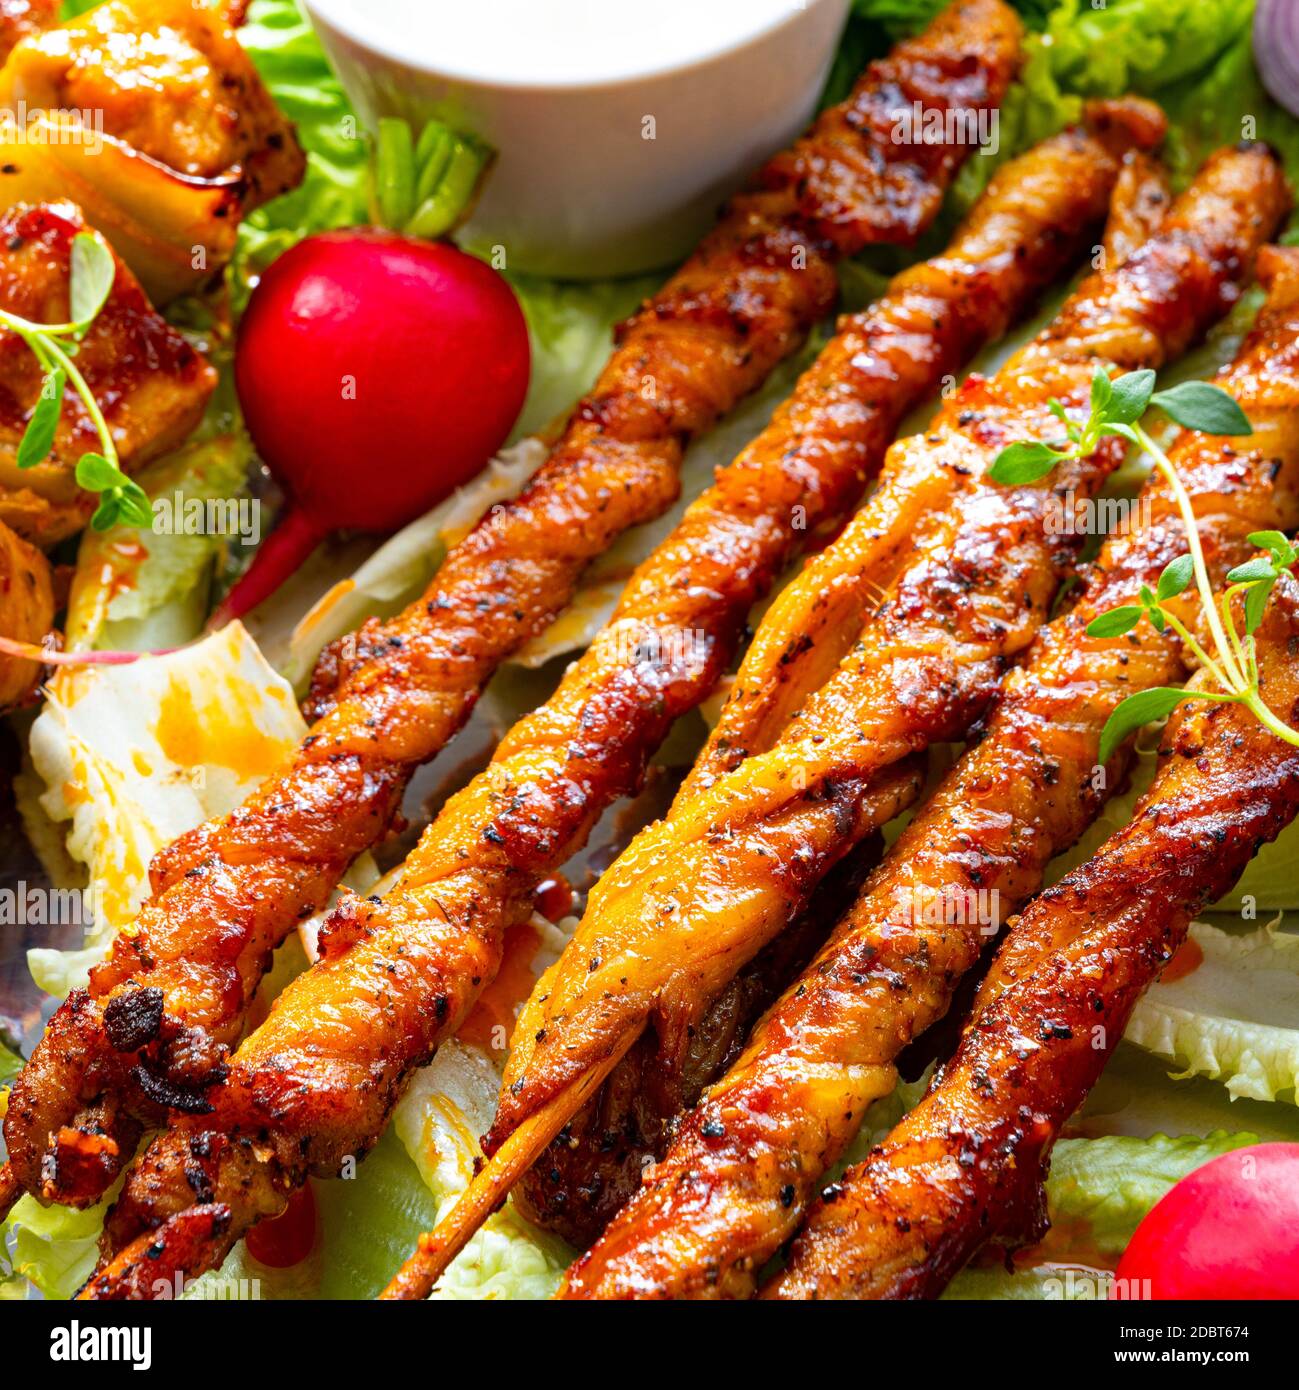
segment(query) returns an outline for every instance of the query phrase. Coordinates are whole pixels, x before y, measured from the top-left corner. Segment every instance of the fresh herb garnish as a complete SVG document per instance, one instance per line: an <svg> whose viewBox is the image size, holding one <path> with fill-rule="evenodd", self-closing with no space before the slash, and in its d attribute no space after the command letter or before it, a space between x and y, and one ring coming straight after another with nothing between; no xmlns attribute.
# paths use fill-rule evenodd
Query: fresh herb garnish
<svg viewBox="0 0 1299 1390"><path fill-rule="evenodd" d="M1254 638L1269 596L1279 577L1299 560L1295 547L1278 531L1253 532L1248 540L1265 552L1227 574L1228 588L1215 597L1204 557L1192 501L1165 452L1139 423L1150 405L1158 406L1179 425L1214 436L1245 436L1253 431L1237 400L1213 383L1192 380L1162 392L1154 392L1155 372L1145 368L1113 379L1098 365L1092 379L1089 416L1082 426L1071 421L1059 400L1051 399L1049 409L1064 426L1063 439L1014 443L1001 451L988 473L989 480L1006 485L1026 485L1047 476L1059 463L1089 456L1104 436L1120 436L1147 453L1174 496L1187 536L1189 551L1167 565L1154 591L1143 585L1138 602L1102 613L1086 629L1091 636L1113 638L1133 630L1144 619L1161 632L1172 628L1218 689L1152 688L1128 697L1113 711L1102 732L1099 758L1105 763L1126 736L1148 722L1166 716L1185 698L1244 704L1276 736L1299 747L1299 733L1281 720L1261 698ZM1167 604L1195 583L1215 654L1210 655ZM1244 635L1237 631L1234 610L1237 598L1243 598Z"/></svg>
<svg viewBox="0 0 1299 1390"><path fill-rule="evenodd" d="M64 323L39 324L0 308L0 324L20 337L40 363L44 373L40 393L16 452L17 468L32 468L47 458L52 450L66 388L71 383L98 435L101 453L87 452L77 462L75 474L78 485L101 496L90 525L101 532L120 522L141 526L152 525L152 511L145 491L122 471L110 429L93 394L74 360L84 335L105 304L113 286L116 271L113 255L97 236L82 231L73 238L70 255L69 280L70 321Z"/></svg>

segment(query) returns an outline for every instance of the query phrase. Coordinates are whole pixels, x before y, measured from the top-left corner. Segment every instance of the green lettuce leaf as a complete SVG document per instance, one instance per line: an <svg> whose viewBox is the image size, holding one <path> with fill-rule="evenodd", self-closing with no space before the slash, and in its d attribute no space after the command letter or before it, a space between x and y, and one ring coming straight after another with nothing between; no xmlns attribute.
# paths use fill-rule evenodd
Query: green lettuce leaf
<svg viewBox="0 0 1299 1390"><path fill-rule="evenodd" d="M1279 932L1274 923L1243 934L1199 922L1192 925L1191 938L1204 957L1189 974L1153 986L1135 1008L1125 1037L1183 1069L1173 1079L1204 1075L1222 1082L1231 1096L1272 1102L1283 1096L1293 1104L1299 1084L1299 934Z"/></svg>
<svg viewBox="0 0 1299 1390"><path fill-rule="evenodd" d="M288 1268L272 1268L253 1258L242 1241L234 1248L219 1271L210 1272L184 1290L184 1298L202 1300L285 1299L373 1300L436 1218L437 1207L414 1166L390 1129L357 1167L354 1178L310 1182L316 1215L316 1241L308 1258Z"/></svg>
<svg viewBox="0 0 1299 1390"><path fill-rule="evenodd" d="M49 1299L70 1299L90 1275L97 1260L97 1244L102 1224L115 1192L96 1206L85 1210L57 1206L43 1207L26 1193L21 1197L0 1230L0 1250L12 1240L11 1269L14 1280L29 1281Z"/></svg>
<svg viewBox="0 0 1299 1390"><path fill-rule="evenodd" d="M480 1049L455 1040L443 1046L432 1064L417 1074L394 1116L393 1126L437 1204L439 1216L445 1215L468 1183L480 1154L477 1137L491 1125L501 1077L495 1061ZM562 1242L530 1225L510 1202L488 1220L441 1279L432 1297L447 1300L532 1300L550 1298L573 1254Z"/></svg>
<svg viewBox="0 0 1299 1390"><path fill-rule="evenodd" d="M568 283L506 273L527 320L532 351L532 371L525 403L511 440L545 431L561 419L593 384L611 352L613 326L636 310L642 300L656 290L661 280L651 277L581 283Z"/></svg>

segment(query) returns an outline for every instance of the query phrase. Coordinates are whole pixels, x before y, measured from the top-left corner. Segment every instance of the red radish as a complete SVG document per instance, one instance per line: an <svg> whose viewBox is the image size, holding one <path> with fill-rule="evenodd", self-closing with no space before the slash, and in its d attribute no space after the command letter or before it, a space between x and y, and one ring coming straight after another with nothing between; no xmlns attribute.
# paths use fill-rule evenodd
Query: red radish
<svg viewBox="0 0 1299 1390"><path fill-rule="evenodd" d="M381 230L356 229L309 236L271 264L249 301L238 335L234 379L253 443L289 497L284 516L211 622L215 627L252 609L294 571L327 533L341 528L386 533L409 523L479 471L504 442L522 406L529 379L530 355L525 321L512 291L494 269L448 244L416 240Z"/></svg>
<svg viewBox="0 0 1299 1390"><path fill-rule="evenodd" d="M1156 1299L1299 1299L1299 1143L1267 1143L1239 1149L1218 1157L1181 1179L1144 1218L1128 1245L1117 1271L1118 1280L1150 1281L1150 1296Z"/></svg>

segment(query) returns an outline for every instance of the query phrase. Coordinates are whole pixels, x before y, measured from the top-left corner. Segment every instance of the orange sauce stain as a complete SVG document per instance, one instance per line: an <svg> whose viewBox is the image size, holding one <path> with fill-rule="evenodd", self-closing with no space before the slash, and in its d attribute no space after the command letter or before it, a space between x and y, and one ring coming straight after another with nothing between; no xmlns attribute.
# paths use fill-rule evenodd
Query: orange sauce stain
<svg viewBox="0 0 1299 1390"><path fill-rule="evenodd" d="M1203 963L1204 955L1202 948L1193 938L1188 937L1174 955L1160 976L1161 982L1168 983L1190 976Z"/></svg>
<svg viewBox="0 0 1299 1390"><path fill-rule="evenodd" d="M154 732L167 758L180 766L190 767L207 764L227 767L241 780L262 780L282 762L282 749L277 740L259 729L251 719L235 718L216 700L210 700L199 706L194 703L191 690L172 680L160 704Z"/></svg>
<svg viewBox="0 0 1299 1390"><path fill-rule="evenodd" d="M501 967L492 983L483 991L474 1007L459 1028L457 1036L463 1042L490 1052L498 1045L502 1036L508 1038L514 1024L516 1010L531 992L536 978L532 963L541 944L541 933L528 921L510 927L506 934ZM493 1034L497 1028L503 1029L503 1034Z"/></svg>

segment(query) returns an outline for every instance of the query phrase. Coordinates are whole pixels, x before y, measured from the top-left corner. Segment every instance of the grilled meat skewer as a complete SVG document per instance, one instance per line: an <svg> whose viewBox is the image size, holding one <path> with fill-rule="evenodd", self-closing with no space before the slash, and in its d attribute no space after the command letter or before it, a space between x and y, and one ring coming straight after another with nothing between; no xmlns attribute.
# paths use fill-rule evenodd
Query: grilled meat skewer
<svg viewBox="0 0 1299 1390"><path fill-rule="evenodd" d="M571 1097L586 1089L589 1066L607 1067L653 1019L675 1026L691 1010L703 1011L741 967L796 915L821 877L871 829L872 774L932 741L960 736L989 702L1007 660L1025 649L1055 591L1074 540L1049 524L1051 493L1043 488L1003 489L981 482L981 470L1009 439L1051 431L1047 401L1056 396L1077 413L1084 411L1096 362L1127 368L1168 360L1225 310L1286 197L1275 159L1259 146L1217 156L1173 212L1165 232L1123 267L1088 280L1045 333L990 382L968 382L928 436L937 466L956 467L966 476L958 502L923 531L915 558L835 675L806 705L774 749L749 760L640 836L593 890L583 922L561 960L546 974L520 1016L495 1124L485 1143L493 1162L435 1236L427 1239L394 1289L419 1290L479 1218L576 1112ZM1056 484L1064 496L1088 497L1116 459L1105 446L1062 470Z"/></svg>
<svg viewBox="0 0 1299 1390"><path fill-rule="evenodd" d="M775 1298L933 1298L984 1242L1031 1243L1045 1232L1044 1181L1054 1140L1100 1075L1141 996L1177 951L1196 912L1228 892L1261 844L1273 839L1299 813L1299 750L1270 733L1251 712L1238 705L1191 702L1175 714L1161 749L1165 764L1126 827L1108 840L1094 857L1036 900L1012 927L957 1052L923 1100L868 1158L814 1205L786 1269L763 1294ZM1257 637L1264 698L1292 722L1299 713L1299 584L1289 577L1279 584Z"/></svg>
<svg viewBox="0 0 1299 1390"><path fill-rule="evenodd" d="M326 963L290 989L271 1018L236 1055L230 1086L233 1132L283 1134L280 1183L301 1172L301 1137L312 1135L309 1159L317 1171L335 1172L339 1155L357 1152L376 1137L409 1067L428 1057L496 968L505 927L526 911L534 883L568 857L604 805L629 788L673 718L708 692L732 651L753 599L778 573L805 534L794 522L795 498L813 524L846 509L878 462L903 410L935 387L948 365L974 347L965 325L995 333L1078 253L1103 209L1116 164L1096 138L1070 131L1019 162L985 196L944 257L904 272L881 302L845 321L786 409L691 511L680 528L635 576L610 626L566 678L556 697L507 736L490 768L446 808L407 863L404 880L386 900L330 924ZM266 1109L267 1086L290 1055L321 1057L315 1018L338 1015L344 1001L356 1011L355 1058L383 1056L384 1084L362 1092L340 1064L337 1075L349 1092L328 1103L333 1064L322 1065L300 1114ZM423 980L403 990L408 1008L377 1025L371 1017L374 969L421 939L429 934ZM110 1230L116 1242L170 1214L149 1180L132 1178ZM918 774L908 765L879 788L877 815L887 815L916 793ZM670 635L683 630L710 643L674 651ZM145 1167L162 1152L184 1153L185 1136L157 1143ZM337 1134L324 1134L318 1117L323 1106L340 1115ZM1053 196L1025 201L1024 190L1049 186ZM644 657L628 665L630 642L644 645ZM456 974L469 947L480 954ZM1110 137L1108 106L1098 113Z"/></svg>
<svg viewBox="0 0 1299 1390"><path fill-rule="evenodd" d="M1185 673L1177 640L1146 625L1118 640L1089 637L1085 628L1099 613L1134 599L1187 545L1172 494L1155 478L1134 513L1149 523L1108 540L1080 603L1044 630L1026 667L1012 674L986 736L965 757L910 826L820 955L763 1021L741 1060L683 1123L665 1161L588 1256L569 1273L569 1296L614 1296L632 1289L668 1295L748 1294L763 1263L795 1229L823 1174L841 1157L869 1103L893 1089L895 1058L908 1041L945 1012L958 979L974 964L999 921L1038 890L1046 864L1085 830L1122 768L1097 769L1099 735L1113 707L1135 690L1177 682ZM1193 501L1207 561L1219 577L1249 556L1251 531L1299 523L1299 428L1292 403L1299 388L1299 317L1288 282L1273 281L1273 299L1220 382L1257 422L1252 441L1183 436L1170 455ZM1260 258L1263 274L1272 276L1276 252ZM972 909L981 901L998 905L991 918ZM1182 598L1183 617L1193 618L1194 599Z"/></svg>
<svg viewBox="0 0 1299 1390"><path fill-rule="evenodd" d="M806 137L768 163L750 190L732 201L718 230L627 327L598 385L578 409L546 465L518 499L492 512L449 556L423 598L395 619L363 627L351 657L341 645L321 659L308 708L316 722L290 763L229 817L207 823L164 850L150 867L154 895L84 991L75 993L55 1017L19 1081L5 1127L13 1174L38 1200L87 1205L101 1197L134 1147L142 1124L160 1121L168 1109L203 1111L206 1088L218 1081L273 950L301 919L323 908L350 862L389 831L411 773L457 732L496 666L567 604L583 566L626 528L659 514L674 498L683 446L758 385L834 302L834 262L873 241L911 240L929 224L968 147L893 140L896 104L981 109L997 105L1017 66L1020 22L1001 0L958 0L923 33L870 66L847 101L823 114Z"/></svg>
<svg viewBox="0 0 1299 1390"><path fill-rule="evenodd" d="M591 1244L639 1185L644 1165L664 1154L673 1120L695 1104L703 1088L736 1061L749 1029L793 976L799 962L809 960L847 906L827 881L806 912L713 1000L702 1017L688 1010L668 1028L642 1036L586 1109L572 1120L516 1189L516 1200L529 1216L582 1250ZM868 575L891 577L884 562L874 559L863 540L850 567L837 553L840 546L824 553L776 600L746 657L740 677L754 693L783 687L786 698L793 683L810 683L803 641L782 635L791 617L826 630L828 610L845 608L846 584L863 586ZM1164 168L1140 150L1128 153L1111 201L1103 248L1107 264L1119 264L1161 221L1169 205ZM878 525L879 510L867 508L870 521L863 533L856 520L851 531L881 543L888 533ZM853 857L850 877L861 878L870 866L860 850ZM732 704L741 723L758 705L740 700ZM706 752L697 763L696 774L713 765ZM736 751L732 743L722 758Z"/></svg>

